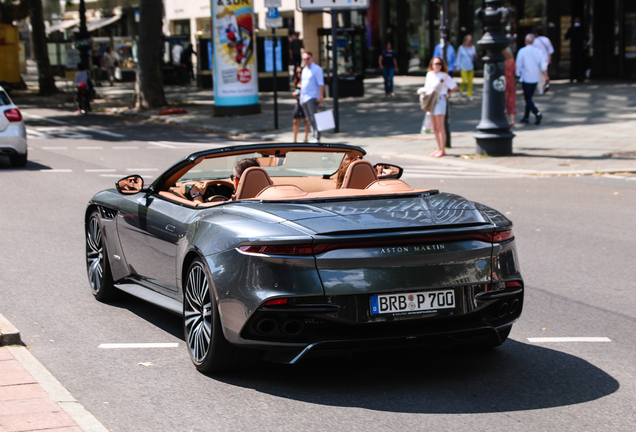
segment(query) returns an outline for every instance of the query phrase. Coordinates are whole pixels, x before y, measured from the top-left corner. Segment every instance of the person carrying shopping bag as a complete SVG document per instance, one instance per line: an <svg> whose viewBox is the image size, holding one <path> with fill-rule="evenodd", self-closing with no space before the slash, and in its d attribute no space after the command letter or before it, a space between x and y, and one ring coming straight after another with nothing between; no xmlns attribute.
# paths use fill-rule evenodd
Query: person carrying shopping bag
<svg viewBox="0 0 636 432"><path fill-rule="evenodd" d="M461 82L459 93L459 99L461 100L464 89L466 89L466 95L469 101L473 100L472 96L474 72L474 62L477 57L476 50L473 44L473 40L471 35L466 35L463 40L463 44L459 47L457 61L460 71L462 81Z"/></svg>

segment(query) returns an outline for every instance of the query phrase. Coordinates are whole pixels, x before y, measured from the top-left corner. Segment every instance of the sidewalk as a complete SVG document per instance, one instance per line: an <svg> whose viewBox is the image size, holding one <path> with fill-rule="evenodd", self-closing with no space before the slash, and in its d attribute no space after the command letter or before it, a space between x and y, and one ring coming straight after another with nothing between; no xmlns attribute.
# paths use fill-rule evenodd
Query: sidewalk
<svg viewBox="0 0 636 432"><path fill-rule="evenodd" d="M104 432L108 430L77 402L72 396L30 353L24 346L19 345L19 332L0 314L0 432L21 432L34 431L61 432Z"/></svg>
<svg viewBox="0 0 636 432"><path fill-rule="evenodd" d="M535 97L535 102L544 116L542 124L517 125L512 129L516 136L513 141L513 157L481 157L476 155L476 143L473 136L481 117L482 79L475 79L475 101L453 99L451 106L451 132L452 148L447 150L448 156L438 159L427 157L436 146L433 134L419 134L423 117L415 92L423 83L424 77L399 76L395 78L395 98L385 100L382 77L365 79L365 96L360 98L345 98L340 100L340 133L323 133L323 143L342 142L363 147L371 155L387 158L401 158L501 172L543 175L566 175L629 172L636 172L636 96L636 83L607 81L572 85L567 80L551 82L551 89L547 94ZM98 99L93 103L94 111L149 118L158 121L187 125L257 140L292 141L292 116L295 100L289 92L278 93L279 129L274 131L273 94L259 93L263 113L256 115L219 118L213 117L214 96L212 89L200 89L194 86L169 86L164 88L171 108L185 108L188 114L159 116L159 110L137 111L129 109L134 91L134 83L118 83L114 86L97 87ZM63 95L47 102L73 109ZM521 113L525 107L522 94L518 90L517 105ZM325 108L332 109L333 99L326 99ZM46 101L30 98L29 102L38 104ZM302 125L298 141L304 138Z"/></svg>

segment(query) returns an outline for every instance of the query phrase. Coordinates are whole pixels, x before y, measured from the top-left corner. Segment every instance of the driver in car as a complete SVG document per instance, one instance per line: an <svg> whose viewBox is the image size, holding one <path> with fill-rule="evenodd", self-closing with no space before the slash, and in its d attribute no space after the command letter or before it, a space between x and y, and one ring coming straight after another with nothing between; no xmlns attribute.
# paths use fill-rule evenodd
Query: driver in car
<svg viewBox="0 0 636 432"><path fill-rule="evenodd" d="M245 158L247 159L242 159L236 162L233 170L233 174L229 177L234 183L234 189L236 189L238 186L241 174L248 168L253 167L260 167L260 165L256 159L252 158ZM204 195L206 191L206 182L202 181L194 184L190 190L190 194L194 202L198 202L200 203L204 202Z"/></svg>

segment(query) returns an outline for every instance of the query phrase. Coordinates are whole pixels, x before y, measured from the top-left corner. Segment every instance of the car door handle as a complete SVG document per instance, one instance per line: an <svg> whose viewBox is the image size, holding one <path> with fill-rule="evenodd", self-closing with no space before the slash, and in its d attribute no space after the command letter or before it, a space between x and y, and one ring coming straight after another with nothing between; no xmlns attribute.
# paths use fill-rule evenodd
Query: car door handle
<svg viewBox="0 0 636 432"><path fill-rule="evenodd" d="M173 233L176 227L172 225L168 224L169 225L166 225L165 229L170 232Z"/></svg>

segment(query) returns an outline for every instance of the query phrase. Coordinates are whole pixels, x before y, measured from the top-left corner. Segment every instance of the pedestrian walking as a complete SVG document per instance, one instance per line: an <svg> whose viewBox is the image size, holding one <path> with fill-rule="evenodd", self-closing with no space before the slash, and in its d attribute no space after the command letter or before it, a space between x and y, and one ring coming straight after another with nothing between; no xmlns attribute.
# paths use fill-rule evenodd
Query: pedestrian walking
<svg viewBox="0 0 636 432"><path fill-rule="evenodd" d="M570 41L570 82L572 82L576 79L579 83L584 81L583 69L584 53L586 43L586 39L584 31L581 25L581 21L579 17L575 17L574 25L568 29L564 37L565 39Z"/></svg>
<svg viewBox="0 0 636 432"><path fill-rule="evenodd" d="M554 51L553 45L548 37L546 37L542 26L538 26L535 30L536 35L533 44L534 47L539 49L543 53L546 70L540 77L538 88L538 93L542 94L548 91L550 81L548 72L550 64L552 63L552 55Z"/></svg>
<svg viewBox="0 0 636 432"><path fill-rule="evenodd" d="M448 70L448 73L452 78L458 70L456 63L456 54L454 49L448 40L447 43L447 57L446 62ZM440 42L434 49L433 57L443 58L442 53L442 43Z"/></svg>
<svg viewBox="0 0 636 432"><path fill-rule="evenodd" d="M91 60L92 64L91 70L93 81L97 87L101 86L101 76L100 78L101 72L101 58L99 54L99 50L93 47L92 52Z"/></svg>
<svg viewBox="0 0 636 432"><path fill-rule="evenodd" d="M118 60L113 52L111 47L109 46L104 54L102 58L102 64L107 73L110 84L112 86L114 85L115 69L118 65Z"/></svg>
<svg viewBox="0 0 636 432"><path fill-rule="evenodd" d="M385 92L385 97L395 97L393 90L393 81L395 73L398 72L397 60L395 51L392 50L392 46L390 42L387 42L386 47L379 57L379 65L383 75L384 80Z"/></svg>
<svg viewBox="0 0 636 432"><path fill-rule="evenodd" d="M446 110L447 98L457 89L457 85L448 72L448 68L441 57L433 57L430 61L424 87L425 94L430 94L436 91L439 85L439 98L435 105L434 109L429 113L433 127L438 149L430 154L431 157L441 157L446 155L445 149L446 141L446 133L444 125Z"/></svg>
<svg viewBox="0 0 636 432"><path fill-rule="evenodd" d="M324 84L324 76L322 68L313 62L313 53L305 51L302 56L305 66L302 71L301 80L301 104L306 118L310 125L313 138L311 142L320 143L320 133L317 128L315 117L319 105L323 104Z"/></svg>
<svg viewBox="0 0 636 432"><path fill-rule="evenodd" d="M539 125L543 117L536 106L533 101L533 96L541 75L547 68L543 61L543 56L542 52L533 46L534 39L534 35L530 33L525 37L525 46L518 51L516 62L516 75L522 84L526 106L524 115L520 122L528 124L530 111L534 112L536 119L534 124Z"/></svg>
<svg viewBox="0 0 636 432"><path fill-rule="evenodd" d="M294 70L301 66L302 54L302 49L304 49L304 44L300 37L300 32L295 32L292 36L290 42L290 56L293 62Z"/></svg>
<svg viewBox="0 0 636 432"><path fill-rule="evenodd" d="M304 142L308 142L308 137L310 126L305 116L301 103L301 94L302 68L299 66L295 68L293 80L293 97L296 98L296 105L293 112L293 143L297 142L297 136L299 131L301 118L304 122L304 129L305 133Z"/></svg>
<svg viewBox="0 0 636 432"><path fill-rule="evenodd" d="M472 96L474 72L474 61L476 60L477 56L476 50L473 44L473 40L471 35L466 35L463 40L462 44L458 50L457 63L460 71L461 79L462 79L459 91L459 99L461 100L463 90L466 89L466 95L469 101L473 100Z"/></svg>
<svg viewBox="0 0 636 432"><path fill-rule="evenodd" d="M180 62L186 69L188 73L189 78L193 80L195 79L193 68L192 55L197 56L197 54L194 50L191 42L182 52L180 58Z"/></svg>
<svg viewBox="0 0 636 432"><path fill-rule="evenodd" d="M515 76L516 70L514 57L510 48L506 48L503 52L506 59L505 63L506 101L506 114L510 116L510 120L509 122L510 126L515 126L515 116L518 112L516 104L516 81Z"/></svg>

